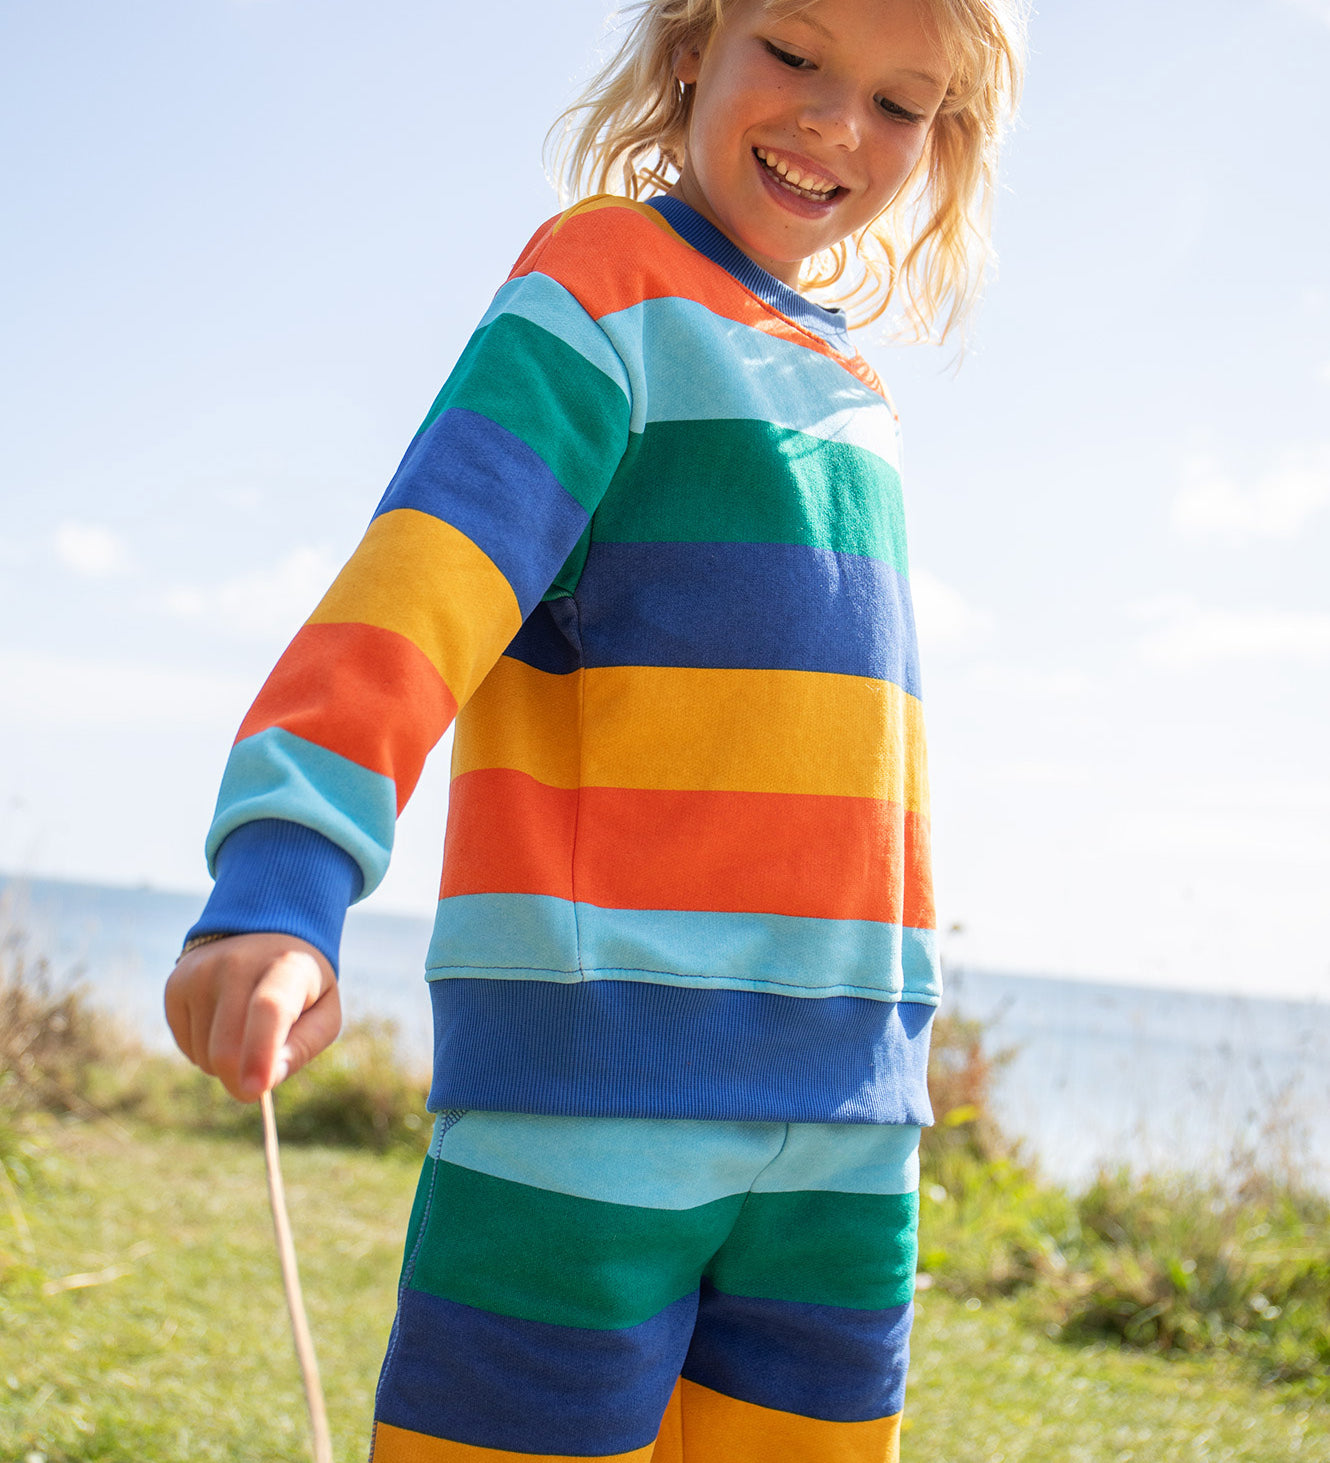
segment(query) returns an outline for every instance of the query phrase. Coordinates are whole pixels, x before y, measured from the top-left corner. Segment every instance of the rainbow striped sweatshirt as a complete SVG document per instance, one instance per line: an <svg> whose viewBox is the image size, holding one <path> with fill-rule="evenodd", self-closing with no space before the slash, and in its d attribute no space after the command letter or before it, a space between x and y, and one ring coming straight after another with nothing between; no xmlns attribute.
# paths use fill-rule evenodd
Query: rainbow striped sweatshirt
<svg viewBox="0 0 1330 1463"><path fill-rule="evenodd" d="M336 960L345 908L383 878L399 813L431 748L457 716L441 893L427 964L436 1027L432 1108L713 1119L913 1123L930 1121L925 1076L930 1018L939 994L929 854L926 768L894 416L870 367L848 347L843 321L766 274L684 203L597 198L579 204L537 232L474 334L408 450L355 554L276 666L238 732L207 844L216 888L193 934L271 930L302 936Z"/></svg>

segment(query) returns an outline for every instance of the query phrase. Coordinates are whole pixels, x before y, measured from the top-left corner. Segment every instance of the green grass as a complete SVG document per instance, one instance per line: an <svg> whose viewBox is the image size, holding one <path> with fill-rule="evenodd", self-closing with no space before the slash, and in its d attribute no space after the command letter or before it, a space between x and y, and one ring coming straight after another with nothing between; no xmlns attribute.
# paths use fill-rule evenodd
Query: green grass
<svg viewBox="0 0 1330 1463"><path fill-rule="evenodd" d="M14 1152L12 1200L0 1196L0 1463L40 1456L48 1463L171 1463L245 1459L298 1463L308 1458L304 1409L273 1246L260 1147L246 1139L29 1118ZM960 1299L938 1285L921 1296L903 1452L908 1463L1169 1463L1173 1460L1330 1463L1330 1408L1292 1388L1260 1384L1239 1360L1222 1355L1173 1359L1098 1344L1083 1348L1051 1339L1031 1323L1020 1296ZM304 1286L328 1398L337 1460L364 1459L377 1370L391 1319L400 1249L416 1175L414 1159L339 1148L286 1147L283 1160ZM64 1289L75 1275L99 1282Z"/></svg>

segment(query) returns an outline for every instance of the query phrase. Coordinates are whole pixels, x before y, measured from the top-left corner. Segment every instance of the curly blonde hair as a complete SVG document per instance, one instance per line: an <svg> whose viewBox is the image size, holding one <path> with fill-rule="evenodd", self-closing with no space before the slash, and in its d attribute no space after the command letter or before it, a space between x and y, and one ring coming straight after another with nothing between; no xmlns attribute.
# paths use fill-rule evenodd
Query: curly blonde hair
<svg viewBox="0 0 1330 1463"><path fill-rule="evenodd" d="M867 325L896 305L900 326L914 338L944 339L970 312L992 259L991 224L999 146L1018 101L1024 69L1027 0L924 0L954 70L920 161L886 209L847 240L808 261L800 284L846 306L853 325ZM616 51L550 129L552 170L566 200L606 192L640 200L669 190L681 170L694 90L675 79L675 58L686 49L705 46L736 0L640 0L627 11L627 29ZM766 0L771 9L789 14L814 0Z"/></svg>

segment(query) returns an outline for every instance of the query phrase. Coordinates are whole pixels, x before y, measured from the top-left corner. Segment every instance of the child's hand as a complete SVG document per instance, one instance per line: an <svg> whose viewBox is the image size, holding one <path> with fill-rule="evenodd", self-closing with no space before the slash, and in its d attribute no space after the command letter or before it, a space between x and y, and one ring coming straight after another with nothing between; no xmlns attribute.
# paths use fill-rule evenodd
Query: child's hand
<svg viewBox="0 0 1330 1463"><path fill-rule="evenodd" d="M186 1056L208 1074L216 1076L235 1098L253 1102L332 1043L340 1030L341 1016L337 980L327 958L304 940L279 933L237 934L199 947L182 957L168 980L165 993L166 1016L176 1042Z"/></svg>

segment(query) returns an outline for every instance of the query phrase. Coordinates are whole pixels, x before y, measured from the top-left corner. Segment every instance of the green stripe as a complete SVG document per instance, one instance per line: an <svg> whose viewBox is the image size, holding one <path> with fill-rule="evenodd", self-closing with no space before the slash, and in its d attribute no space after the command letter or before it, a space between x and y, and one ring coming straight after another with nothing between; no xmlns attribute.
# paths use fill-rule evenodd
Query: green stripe
<svg viewBox="0 0 1330 1463"><path fill-rule="evenodd" d="M888 463L866 449L753 420L654 421L634 440L594 520L596 539L614 542L711 542L796 544L874 557L905 573L907 559L899 473Z"/></svg>
<svg viewBox="0 0 1330 1463"><path fill-rule="evenodd" d="M885 1195L820 1192L750 1194L730 1236L706 1272L718 1290L731 1295L863 1309L879 1309L905 1304L912 1297L917 1256L918 1194Z"/></svg>
<svg viewBox="0 0 1330 1463"><path fill-rule="evenodd" d="M462 1304L511 1317L592 1329L614 1329L640 1324L697 1287L702 1270L724 1240L743 1203L743 1195L730 1196L686 1210L659 1210L579 1198L505 1180L438 1161L434 1194L410 1282L411 1287Z"/></svg>
<svg viewBox="0 0 1330 1463"><path fill-rule="evenodd" d="M403 1266L401 1280L405 1282L411 1262L411 1258L424 1220L429 1197L433 1166L433 1162L426 1160L416 1188L409 1220L404 1252Z"/></svg>
<svg viewBox="0 0 1330 1463"><path fill-rule="evenodd" d="M461 408L482 414L528 444L547 465L561 485L588 511L594 508L628 445L629 402L617 384L559 337L520 316L505 314L474 333L426 418L422 431L445 409Z"/></svg>

